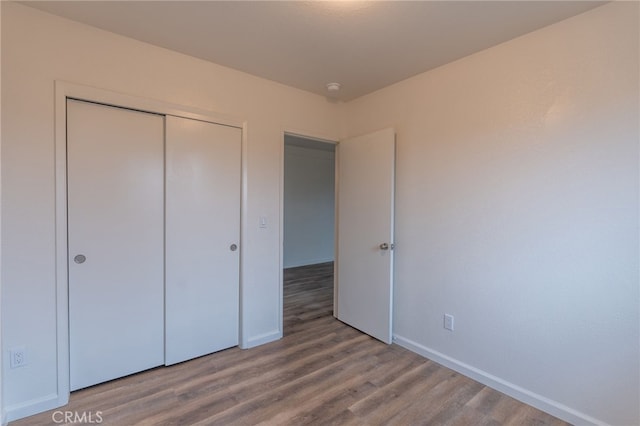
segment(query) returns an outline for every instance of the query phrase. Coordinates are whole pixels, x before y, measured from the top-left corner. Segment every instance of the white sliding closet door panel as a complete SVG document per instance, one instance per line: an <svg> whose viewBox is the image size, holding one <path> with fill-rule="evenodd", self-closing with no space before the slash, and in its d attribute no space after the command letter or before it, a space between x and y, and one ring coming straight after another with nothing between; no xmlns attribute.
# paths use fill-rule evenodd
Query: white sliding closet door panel
<svg viewBox="0 0 640 426"><path fill-rule="evenodd" d="M196 120L166 116L166 334L165 363L170 365L237 345L239 332L239 254L241 167L241 129Z"/></svg>
<svg viewBox="0 0 640 426"><path fill-rule="evenodd" d="M70 369L70 387L75 390L154 367L164 363L163 202L163 161L164 117L152 114L85 102L69 100L67 106L69 295Z"/></svg>

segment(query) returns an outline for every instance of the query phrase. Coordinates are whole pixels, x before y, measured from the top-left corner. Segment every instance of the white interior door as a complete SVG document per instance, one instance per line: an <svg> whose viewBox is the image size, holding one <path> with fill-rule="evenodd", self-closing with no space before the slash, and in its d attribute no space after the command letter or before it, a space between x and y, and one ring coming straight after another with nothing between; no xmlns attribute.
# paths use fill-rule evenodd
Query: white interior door
<svg viewBox="0 0 640 426"><path fill-rule="evenodd" d="M393 129L386 129L374 133L341 141L338 146L338 212L337 289L336 310L338 319L386 343L391 343L392 335L393 253L394 186L395 152L395 133Z"/></svg>
<svg viewBox="0 0 640 426"><path fill-rule="evenodd" d="M70 387L75 390L164 364L163 227L163 165L164 120L162 116L92 103L69 100L67 106L69 303L70 362Z"/></svg>
<svg viewBox="0 0 640 426"><path fill-rule="evenodd" d="M237 345L239 333L239 258L241 163L241 129L190 119L167 116L166 126L166 365L173 364Z"/></svg>

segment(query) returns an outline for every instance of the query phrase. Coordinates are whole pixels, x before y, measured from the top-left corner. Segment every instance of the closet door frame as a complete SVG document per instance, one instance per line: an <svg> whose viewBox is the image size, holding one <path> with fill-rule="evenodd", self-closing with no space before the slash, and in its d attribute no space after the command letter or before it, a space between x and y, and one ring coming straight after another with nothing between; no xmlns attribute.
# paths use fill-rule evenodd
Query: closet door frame
<svg viewBox="0 0 640 426"><path fill-rule="evenodd" d="M67 99L74 99L157 114L195 119L239 128L242 132L241 160L240 251L240 269L243 264L243 247L245 242L242 231L246 222L246 172L247 122L240 118L165 102L62 81L55 81L55 127L54 131L55 161L55 216L56 238L55 254L56 262L56 304L57 386L57 406L67 405L70 392L68 279L67 198L67 134L66 130L67 114L66 109ZM242 273L240 274L240 303L239 336L240 348L244 344L242 311L243 299Z"/></svg>

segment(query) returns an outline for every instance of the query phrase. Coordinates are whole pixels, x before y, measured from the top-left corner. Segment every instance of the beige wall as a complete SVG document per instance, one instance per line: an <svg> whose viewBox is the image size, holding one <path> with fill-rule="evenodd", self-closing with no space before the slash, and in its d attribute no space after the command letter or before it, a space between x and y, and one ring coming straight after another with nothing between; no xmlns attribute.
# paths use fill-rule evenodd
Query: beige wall
<svg viewBox="0 0 640 426"><path fill-rule="evenodd" d="M391 125L397 130L396 265L394 333L399 343L580 424L597 419L615 425L639 424L639 381L638 124L638 3L620 3L608 5L428 72L347 104L348 135L355 135ZM455 314L456 332L443 330L443 313Z"/></svg>
<svg viewBox="0 0 640 426"><path fill-rule="evenodd" d="M45 405L56 393L55 352L53 82L58 79L233 115L248 121L247 183L243 284L249 297L245 302L244 343L254 344L279 337L280 180L283 130L329 139L360 134L393 125L397 131L397 236L394 334L401 344L575 423L639 424L638 205L638 4L614 3L428 72L344 105L329 103L323 98L165 50L51 16L17 4L1 2L2 15L2 277L3 352L15 345L27 346L30 366L10 371L3 363L4 407L14 414ZM456 332L442 329L442 314L456 315ZM258 229L259 216L268 216L270 229Z"/></svg>
<svg viewBox="0 0 640 426"><path fill-rule="evenodd" d="M232 115L248 121L246 216L244 235L242 283L245 292L243 339L248 346L278 338L281 332L280 313L279 228L280 190L283 132L287 128L333 139L338 138L339 107L321 97L186 56L55 17L15 3L2 2L2 262L3 344L5 349L19 345L27 347L29 365L16 370L4 368L5 406L10 415L23 412L21 406L33 404L44 406L56 396L56 320L54 236L54 80L61 80ZM258 229L259 216L266 216L270 225L267 229Z"/></svg>

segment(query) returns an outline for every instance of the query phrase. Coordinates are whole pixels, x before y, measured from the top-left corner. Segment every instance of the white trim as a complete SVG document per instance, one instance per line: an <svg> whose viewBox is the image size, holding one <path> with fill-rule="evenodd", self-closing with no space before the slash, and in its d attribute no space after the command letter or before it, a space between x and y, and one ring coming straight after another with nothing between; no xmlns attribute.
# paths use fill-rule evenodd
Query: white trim
<svg viewBox="0 0 640 426"><path fill-rule="evenodd" d="M171 115L211 122L228 126L237 127L242 130L242 169L241 218L246 210L246 135L248 126L245 121L232 117L194 108L115 92L61 81L55 81L55 179L56 297L57 384L57 394L45 397L46 401L37 400L26 403L12 410L19 409L20 417L34 414L46 410L68 404L70 390L69 381L68 286L67 220L66 133L66 100L71 98L165 115ZM240 273L240 343L244 339L242 314L243 298L242 273ZM6 413L10 419L17 419L15 411ZM242 272L243 265L241 244L241 252L240 268ZM241 242L244 223L242 219L241 224Z"/></svg>
<svg viewBox="0 0 640 426"><path fill-rule="evenodd" d="M243 128L245 121L236 117L222 114L193 107L180 105L158 100L145 98L103 89L57 80L55 83L56 91L56 100L58 100L58 95L65 97L94 102L119 107L124 107L141 111L165 115L171 115L205 121L234 127Z"/></svg>
<svg viewBox="0 0 640 426"><path fill-rule="evenodd" d="M338 319L339 313L339 302L338 295L339 289L338 272L339 262L338 258L339 252L339 235L338 231L339 227L339 217L338 213L339 209L339 191L340 179L339 172L340 152L339 143L337 143L335 151L334 184L334 263L333 274L334 278L333 299L333 314L334 318Z"/></svg>
<svg viewBox="0 0 640 426"><path fill-rule="evenodd" d="M393 342L409 350L438 363L500 392L552 415L572 424L606 426L606 423L548 398L523 388L463 362L401 336L393 335Z"/></svg>
<svg viewBox="0 0 640 426"><path fill-rule="evenodd" d="M284 335L283 313L284 307L284 222L284 178L285 156L285 137L287 133L284 129L281 133L281 143L279 151L279 171L278 210L278 224L279 228L278 239L279 243L278 252L278 323L278 331L280 336Z"/></svg>
<svg viewBox="0 0 640 426"><path fill-rule="evenodd" d="M2 380L4 365L3 359L4 355L4 348L2 336L2 328L0 325L0 425L4 426L7 423L4 405L4 398L5 394L4 389L4 381ZM2 316L2 281L0 276L0 323ZM2 144L1 117L2 117L1 110L1 106L2 102L0 100L0 153L2 152L1 148ZM2 203L1 198L2 191L1 176L0 179L0 225L2 222L1 218L2 214ZM2 9L0 6L0 46L1 44L1 35ZM0 55L0 71L2 68L1 64L2 62L2 55ZM3 85L0 77L0 93L2 93L1 86ZM0 155L0 177L1 175L1 153ZM1 243L0 246L0 259L2 258L1 253ZM1 228L0 231L0 241L2 241L1 234Z"/></svg>
<svg viewBox="0 0 640 426"><path fill-rule="evenodd" d="M6 418L3 420L8 422L16 420L38 413L47 411L61 406L59 402L58 394L51 394L8 407L5 414Z"/></svg>
<svg viewBox="0 0 640 426"><path fill-rule="evenodd" d="M242 349L247 349L262 345L268 343L281 339L283 336L281 328L263 334L258 336L253 337L247 340L246 346Z"/></svg>
<svg viewBox="0 0 640 426"><path fill-rule="evenodd" d="M283 146L284 144L284 136L285 134L290 136L322 142L336 145L339 143L337 138L313 132L310 132L299 129L295 129L292 127L285 127L282 129L283 137Z"/></svg>
<svg viewBox="0 0 640 426"><path fill-rule="evenodd" d="M239 292L240 296L239 319L239 346L242 350L248 348L248 333L246 329L244 302L246 300L245 295L245 288L243 284L244 280L245 250L244 248L247 243L247 238L245 230L248 229L247 209L248 201L247 197L248 191L247 179L248 143L248 126L247 122L243 122L242 127L241 158L241 200L240 213L241 217L240 222L240 285Z"/></svg>
<svg viewBox="0 0 640 426"><path fill-rule="evenodd" d="M56 81L55 86L55 110L54 114L55 126L54 146L55 152L55 226L56 292L56 334L57 356L57 399L60 406L68 404L70 390L69 353L69 323L68 300L68 252L67 229L67 179L66 172L67 168L66 159L66 101L68 94L75 93L72 87ZM39 413L37 405L32 412L27 414Z"/></svg>
<svg viewBox="0 0 640 426"><path fill-rule="evenodd" d="M4 364L3 360L4 356L4 349L2 328L0 325L0 425L3 426L7 424L6 414L4 406L5 391L4 390L4 382L2 378L3 374ZM1 324L2 312L2 281L0 276L0 322ZM2 191L1 176L0 179L0 225L2 222L1 218L2 214ZM1 148L2 144L1 117L2 117L1 110L1 99L0 102L0 153L2 152ZM1 35L2 9L0 6L0 46L1 44ZM1 64L2 62L2 55L0 55L0 71L2 68ZM0 93L2 93L1 86L3 85L0 77ZM1 153L0 155L0 177L1 175ZM2 241L1 234L1 225L0 228L0 241ZM1 253L1 243L0 246L0 259L2 258Z"/></svg>

